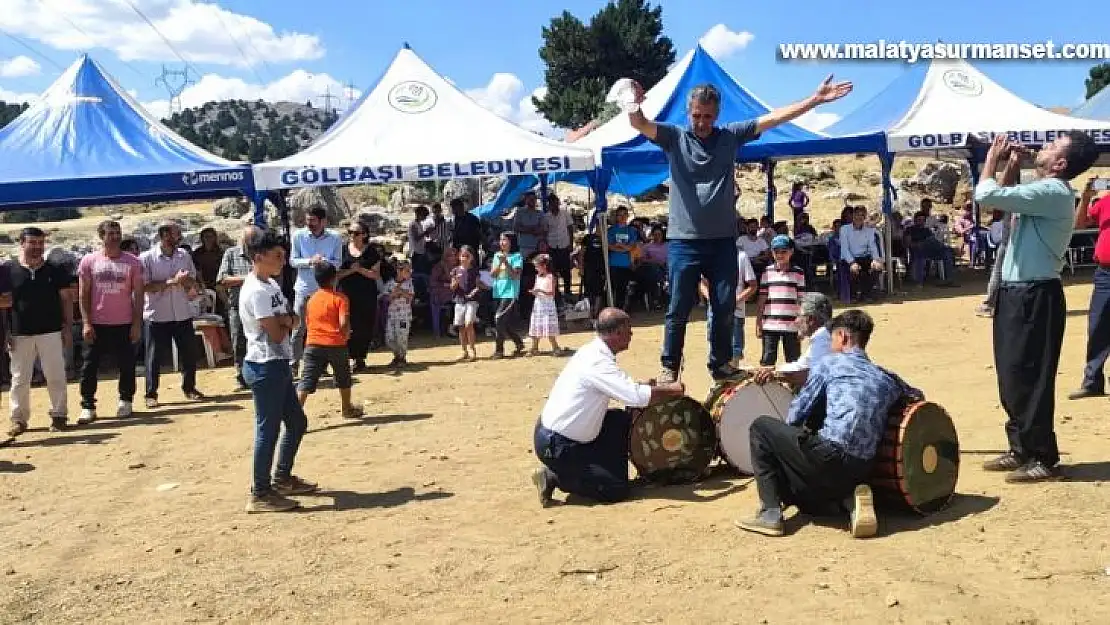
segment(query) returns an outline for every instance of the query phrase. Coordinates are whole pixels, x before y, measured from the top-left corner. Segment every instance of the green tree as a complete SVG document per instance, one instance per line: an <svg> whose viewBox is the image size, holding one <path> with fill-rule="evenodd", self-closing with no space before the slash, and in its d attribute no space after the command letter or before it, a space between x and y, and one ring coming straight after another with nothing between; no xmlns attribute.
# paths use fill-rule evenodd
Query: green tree
<svg viewBox="0 0 1110 625"><path fill-rule="evenodd" d="M675 52L672 41L663 35L662 8L650 6L645 0L612 0L593 17L587 25L566 10L541 31L545 43L538 53L546 65L545 78L547 93L542 100L532 97L537 110L555 125L566 128L577 128L592 120L602 111L605 96L612 83L623 76L635 79L648 89L666 75L667 68L675 62Z"/></svg>
<svg viewBox="0 0 1110 625"><path fill-rule="evenodd" d="M1089 72L1089 77L1085 80L1086 92L1086 98L1090 99L1102 89L1110 84L1110 62L1105 62L1091 68Z"/></svg>

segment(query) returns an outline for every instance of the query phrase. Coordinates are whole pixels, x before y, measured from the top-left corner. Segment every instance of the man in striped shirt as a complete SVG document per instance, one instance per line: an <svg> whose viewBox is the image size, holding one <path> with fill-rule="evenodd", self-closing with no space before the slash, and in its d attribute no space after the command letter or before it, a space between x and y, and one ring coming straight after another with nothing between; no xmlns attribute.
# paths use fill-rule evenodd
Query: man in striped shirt
<svg viewBox="0 0 1110 625"><path fill-rule="evenodd" d="M804 271L791 264L793 242L788 235L776 235L770 244L775 263L766 268L762 277L757 305L756 336L762 339L763 348L761 362L763 367L776 365L779 343L781 342L787 363L800 358L800 340L798 334L797 321L800 311L799 297L805 286Z"/></svg>

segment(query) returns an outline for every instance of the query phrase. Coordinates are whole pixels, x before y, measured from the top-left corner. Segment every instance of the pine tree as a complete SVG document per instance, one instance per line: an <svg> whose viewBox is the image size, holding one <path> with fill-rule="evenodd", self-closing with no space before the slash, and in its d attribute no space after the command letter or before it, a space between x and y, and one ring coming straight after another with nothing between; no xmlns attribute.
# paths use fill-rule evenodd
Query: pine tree
<svg viewBox="0 0 1110 625"><path fill-rule="evenodd" d="M1086 98L1090 99L1102 89L1110 85L1110 62L1105 62L1091 68L1089 72L1089 77L1085 80L1086 92Z"/></svg>
<svg viewBox="0 0 1110 625"><path fill-rule="evenodd" d="M545 74L547 93L543 100L532 98L537 110L555 125L566 128L577 128L592 120L602 111L605 96L612 83L623 76L635 79L648 89L661 79L675 59L674 43L663 35L662 8L649 6L645 0L612 0L593 17L587 25L566 10L541 31L545 45L538 51L547 68Z"/></svg>

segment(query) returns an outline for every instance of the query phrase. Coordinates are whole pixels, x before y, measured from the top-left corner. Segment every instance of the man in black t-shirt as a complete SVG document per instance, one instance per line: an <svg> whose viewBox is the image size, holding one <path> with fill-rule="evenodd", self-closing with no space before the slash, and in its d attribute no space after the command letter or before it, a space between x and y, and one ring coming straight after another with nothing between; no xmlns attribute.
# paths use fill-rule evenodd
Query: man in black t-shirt
<svg viewBox="0 0 1110 625"><path fill-rule="evenodd" d="M11 381L10 399L12 426L8 433L12 438L26 431L30 416L30 388L34 365L37 358L47 382L50 405L51 431L64 431L67 421L66 375L64 351L72 342L72 288L75 278L63 269L44 260L45 233L36 226L22 229L19 239L20 250L18 259L9 263L12 301L10 333Z"/></svg>
<svg viewBox="0 0 1110 625"><path fill-rule="evenodd" d="M951 248L937 239L935 233L927 224L928 214L923 211L914 215L913 225L905 229L903 235L903 241L910 251L911 271L911 278L921 286L925 280L925 265L927 260L937 260L943 263L944 268L941 286L954 286L953 279L955 272L954 254Z"/></svg>

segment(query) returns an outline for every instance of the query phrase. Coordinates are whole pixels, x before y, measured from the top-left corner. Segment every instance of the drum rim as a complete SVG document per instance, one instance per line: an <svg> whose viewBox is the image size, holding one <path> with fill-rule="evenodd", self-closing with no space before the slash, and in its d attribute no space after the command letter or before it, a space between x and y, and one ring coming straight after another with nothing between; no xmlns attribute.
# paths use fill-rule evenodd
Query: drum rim
<svg viewBox="0 0 1110 625"><path fill-rule="evenodd" d="M764 396L770 403L774 404L765 388L767 385L774 384L787 393L792 402L794 395L788 385L777 380L770 381L766 384L757 384L753 377L731 383L729 388L719 394L714 401L710 413L713 418L717 432L717 439L718 455L730 466L742 472L752 473L750 449L748 453L747 466L741 467L739 462L724 449L724 437L722 433L724 410L727 404L736 394L745 389L754 387L763 392ZM783 415L771 415L785 422L788 416L789 404Z"/></svg>
<svg viewBox="0 0 1110 625"><path fill-rule="evenodd" d="M882 464L893 464L893 472L878 476L873 475L871 481L889 483L895 486L894 490L906 506L920 514L924 514L942 509L954 497L959 477L960 464L958 431L948 411L938 403L927 400L921 400L908 403L892 415L890 420L898 419L896 428L888 427L880 443L880 447L884 444L893 429L896 434L892 442L894 446L893 452L889 458L882 458ZM921 503L916 504L911 500L905 472L905 440L907 429L915 414L924 407L935 408L943 415L951 426L957 452L953 463L952 492L942 500L938 498L923 503L932 505L925 506Z"/></svg>
<svg viewBox="0 0 1110 625"><path fill-rule="evenodd" d="M634 412L631 416L629 428L629 450L628 459L636 469L638 474L642 476L649 476L661 469L650 470L637 461L637 454L633 451L637 448L633 445L637 422L651 409L670 404L678 404L689 403L696 407L701 415L701 421L708 419L708 423L711 427L705 429L713 435L713 444L706 452L707 459L704 463L703 472L709 467L717 456L719 441L717 437L717 430L712 418L702 403L687 395L673 397L642 407L633 407Z"/></svg>

